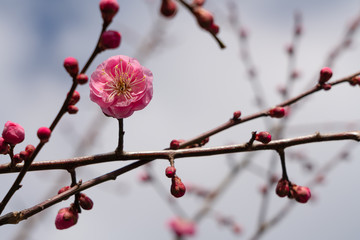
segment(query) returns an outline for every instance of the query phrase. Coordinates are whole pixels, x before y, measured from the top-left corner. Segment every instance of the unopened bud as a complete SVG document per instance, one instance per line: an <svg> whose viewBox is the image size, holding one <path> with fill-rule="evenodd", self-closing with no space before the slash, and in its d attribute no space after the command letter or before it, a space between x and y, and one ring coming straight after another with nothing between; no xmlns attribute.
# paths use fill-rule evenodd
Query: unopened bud
<svg viewBox="0 0 360 240"><path fill-rule="evenodd" d="M8 152L9 147L7 143L5 142L4 138L0 137L0 154L7 154Z"/></svg>
<svg viewBox="0 0 360 240"><path fill-rule="evenodd" d="M175 139L171 141L170 144L170 149L177 150L175 149L179 149L180 143L180 141Z"/></svg>
<svg viewBox="0 0 360 240"><path fill-rule="evenodd" d="M14 145L20 143L24 140L25 136L25 132L23 127L16 123L9 121L8 120L5 124L2 134L2 136L6 143L12 144Z"/></svg>
<svg viewBox="0 0 360 240"><path fill-rule="evenodd" d="M331 68L327 67L325 67L321 69L320 74L319 81L317 81L321 84L325 83L326 82L331 78L333 73L332 72Z"/></svg>
<svg viewBox="0 0 360 240"><path fill-rule="evenodd" d="M71 98L70 99L68 104L70 105L74 105L80 100L80 96L79 92L75 90L73 93Z"/></svg>
<svg viewBox="0 0 360 240"><path fill-rule="evenodd" d="M79 202L80 205L82 209L87 210L91 210L93 207L93 201L86 195L82 193L80 193Z"/></svg>
<svg viewBox="0 0 360 240"><path fill-rule="evenodd" d="M300 186L294 186L292 189L295 200L301 203L306 203L311 197L311 192L309 188L308 187Z"/></svg>
<svg viewBox="0 0 360 240"><path fill-rule="evenodd" d="M75 211L75 207L71 206L72 207L64 208L60 209L56 217L55 221L55 225L57 229L62 230L62 229L66 229L76 224L78 219L78 213L76 209Z"/></svg>
<svg viewBox="0 0 360 240"><path fill-rule="evenodd" d="M108 30L109 31L105 31L101 36L101 38L99 43L99 47L101 50L110 49L114 49L118 47L119 47L121 40L121 35L120 33L116 31Z"/></svg>
<svg viewBox="0 0 360 240"><path fill-rule="evenodd" d="M70 189L72 187L68 186L65 186L61 188L58 192L58 194L60 194Z"/></svg>
<svg viewBox="0 0 360 240"><path fill-rule="evenodd" d="M327 91L331 89L332 85L331 84L327 84L325 83L321 85L324 90Z"/></svg>
<svg viewBox="0 0 360 240"><path fill-rule="evenodd" d="M277 184L276 189L276 194L280 197L284 197L289 195L290 190L289 186L289 182L288 181L284 179L280 179Z"/></svg>
<svg viewBox="0 0 360 240"><path fill-rule="evenodd" d="M177 198L181 197L185 194L186 190L186 189L185 185L184 185L179 177L176 176L172 178L172 182L170 191L173 196Z"/></svg>
<svg viewBox="0 0 360 240"><path fill-rule="evenodd" d="M174 166L170 166L166 168L165 171L165 175L169 178L173 178L175 176L176 172L176 168Z"/></svg>
<svg viewBox="0 0 360 240"><path fill-rule="evenodd" d="M285 116L285 108L281 107L274 107L276 108L272 108L269 112L269 116L273 118L281 118Z"/></svg>
<svg viewBox="0 0 360 240"><path fill-rule="evenodd" d="M73 105L69 105L67 109L68 113L71 114L76 114L78 111L79 110L77 106Z"/></svg>
<svg viewBox="0 0 360 240"><path fill-rule="evenodd" d="M256 134L255 140L259 141L265 144L269 143L271 141L271 137L270 133L266 132L258 132L260 133Z"/></svg>
<svg viewBox="0 0 360 240"><path fill-rule="evenodd" d="M51 135L51 130L49 128L45 127L40 127L37 132L37 135L41 142L45 143L46 141L47 143Z"/></svg>
<svg viewBox="0 0 360 240"><path fill-rule="evenodd" d="M162 0L162 3L160 8L160 12L163 16L167 17L171 17L175 16L175 15L177 11L177 7L176 3L172 0Z"/></svg>
<svg viewBox="0 0 360 240"><path fill-rule="evenodd" d="M202 6L205 2L205 0L193 0L192 4L198 6Z"/></svg>
<svg viewBox="0 0 360 240"><path fill-rule="evenodd" d="M211 26L213 23L213 17L212 13L211 13L205 9L201 7L196 7L193 11L195 16L196 16L198 22L201 27L208 30Z"/></svg>
<svg viewBox="0 0 360 240"><path fill-rule="evenodd" d="M19 154L21 159L25 161L27 161L27 160L29 157L29 153L26 151L21 151Z"/></svg>
<svg viewBox="0 0 360 240"><path fill-rule="evenodd" d="M82 73L82 74L77 75L76 79L78 83L82 85L87 83L88 81L88 77L87 75Z"/></svg>
<svg viewBox="0 0 360 240"><path fill-rule="evenodd" d="M71 57L67 57L64 61L63 65L66 70L70 75L73 78L77 76L79 69L78 62L75 58Z"/></svg>
<svg viewBox="0 0 360 240"><path fill-rule="evenodd" d="M29 157L31 157L31 156L35 150L35 146L34 146L30 144L26 146L25 151L27 151L29 153Z"/></svg>
<svg viewBox="0 0 360 240"><path fill-rule="evenodd" d="M109 23L111 22L114 16L115 16L119 9L119 5L116 0L101 0L99 5L104 22Z"/></svg>

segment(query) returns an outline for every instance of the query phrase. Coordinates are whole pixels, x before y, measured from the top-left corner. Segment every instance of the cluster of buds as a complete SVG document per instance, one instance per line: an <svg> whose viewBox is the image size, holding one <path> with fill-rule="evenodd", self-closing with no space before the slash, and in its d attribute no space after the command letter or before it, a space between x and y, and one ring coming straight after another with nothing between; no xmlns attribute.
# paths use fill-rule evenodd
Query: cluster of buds
<svg viewBox="0 0 360 240"><path fill-rule="evenodd" d="M14 164L21 163L23 161L28 161L32 155L35 150L35 147L32 145L30 144L26 146L25 150L21 151L13 156L12 160Z"/></svg>
<svg viewBox="0 0 360 240"><path fill-rule="evenodd" d="M264 143L262 144L266 144L270 142L271 140L271 136L269 132L263 131L264 132L260 132L256 134L255 139L255 140Z"/></svg>
<svg viewBox="0 0 360 240"><path fill-rule="evenodd" d="M73 202L69 207L60 209L57 215L55 220L55 224L56 228L60 230L69 228L73 226L77 223L78 219L78 215L80 210ZM78 199L78 204L82 209L87 210L91 210L93 207L93 201L86 195L82 193L80 193ZM70 189L70 186L65 186L58 191L58 195Z"/></svg>
<svg viewBox="0 0 360 240"><path fill-rule="evenodd" d="M88 196L83 193L80 193L79 195L78 202L81 208L85 210L91 210L93 207L93 201ZM70 189L72 187L68 186L64 186L66 187L62 187L58 192L58 194L60 194Z"/></svg>
<svg viewBox="0 0 360 240"><path fill-rule="evenodd" d="M72 95L68 103L67 112L70 114L76 114L78 111L79 110L77 106L74 105L80 100L80 94L79 92L75 90Z"/></svg>
<svg viewBox="0 0 360 240"><path fill-rule="evenodd" d="M283 178L281 178L278 182L277 186L276 187L276 194L280 197L286 197L286 196L291 199L295 199L297 202L304 203L308 202L308 201L311 197L311 192L309 188L308 187L300 186L293 184L287 180Z"/></svg>
<svg viewBox="0 0 360 240"><path fill-rule="evenodd" d="M200 27L206 30L215 35L218 34L219 30L219 26L218 25L214 23L214 19L213 14L201 6L202 5L193 4L193 9L192 11L195 16Z"/></svg>
<svg viewBox="0 0 360 240"><path fill-rule="evenodd" d="M87 83L88 82L88 78L86 74L82 73L79 74L79 67L77 59L76 59L72 57L68 57L64 59L64 61L63 65L65 69L69 74L71 77L77 81L77 83L82 85Z"/></svg>
<svg viewBox="0 0 360 240"><path fill-rule="evenodd" d="M323 67L320 72L320 76L318 82L321 87L325 90L330 90L331 88L331 84L328 84L327 81L331 78L333 74L331 68L327 67Z"/></svg>
<svg viewBox="0 0 360 240"><path fill-rule="evenodd" d="M169 228L178 236L180 237L185 236L191 236L195 234L196 230L196 226L194 222L178 217L174 217L176 218L171 219L168 223Z"/></svg>
<svg viewBox="0 0 360 240"><path fill-rule="evenodd" d="M358 76L356 76L354 77L349 80L349 84L352 86L354 86L359 85L360 87L360 77Z"/></svg>
<svg viewBox="0 0 360 240"><path fill-rule="evenodd" d="M22 142L25 138L25 133L24 128L20 125L16 123L9 121L7 121L4 126L3 132L2 133L2 137L0 137L0 154L5 154L3 155L9 154L11 157L12 164L13 166L24 161L29 159L35 150L35 147L32 145L27 145L24 151L22 151L19 153L13 155L13 150L16 144L18 144Z"/></svg>
<svg viewBox="0 0 360 240"><path fill-rule="evenodd" d="M186 188L184 184L183 184L181 180L176 174L176 168L172 165L165 169L165 175L169 178L171 178L172 182L171 186L170 191L173 196L177 198L181 197L185 194L186 190Z"/></svg>

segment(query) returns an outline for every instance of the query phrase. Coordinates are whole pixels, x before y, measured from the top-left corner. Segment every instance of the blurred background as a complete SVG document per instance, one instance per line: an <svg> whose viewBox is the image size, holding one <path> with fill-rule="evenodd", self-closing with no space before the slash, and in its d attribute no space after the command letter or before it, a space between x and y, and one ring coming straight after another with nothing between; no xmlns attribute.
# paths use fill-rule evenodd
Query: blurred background
<svg viewBox="0 0 360 240"><path fill-rule="evenodd" d="M294 14L300 13L302 17L302 33L296 43L296 56L292 66L300 75L293 81L289 96L294 96L314 85L320 69L331 62L334 80L359 71L360 37L358 31L354 33L334 61L329 61L329 56L342 44L349 27L360 16L360 3L355 0L340 1L332 0L306 1L268 0L253 1L207 0L204 7L213 13L220 30L218 36L227 46L223 51L209 33L199 28L195 18L180 4L175 18L167 19L159 15L161 0L119 0L120 10L108 29L122 32L122 41L119 49L106 51L97 57L87 72L89 77L97 65L113 55L127 55L136 58L154 73L154 96L148 107L125 120L125 151L158 150L168 147L171 139L190 139L227 121L237 109L245 116L260 111L257 99L260 95L264 107L270 107L282 101L279 90L287 83L290 69L287 48L292 41L294 29ZM62 65L65 58L71 56L77 58L82 68L95 46L102 22L97 0L29 1L2 1L0 12L0 71L2 112L0 116L0 126L9 120L21 124L26 130L26 139L15 150L20 151L28 144L37 145L36 130L42 126L49 126L60 108L71 85L71 80ZM168 162L159 159L147 167L140 168L84 192L95 202L92 211L83 211L74 227L61 231L55 228L54 222L58 209L69 206L72 199L64 201L17 225L5 225L0 228L1 239L53 240L68 239L174 239L166 223L177 214L168 202L174 202L191 218L203 206L204 198L190 193L179 199L172 198L169 193L171 181L163 175ZM313 196L308 204L295 204L289 208L286 216L262 235L262 239L358 239L360 235L358 225L360 213L357 177L360 166L357 156L360 152L358 145L345 141L302 145L286 150L289 179L300 185L306 185L321 175L316 172L331 161L336 163L330 171L326 171L322 182L311 188ZM249 239L257 231L264 207L266 211L265 222L276 215L290 200L276 197L273 186L269 187L267 196L263 192L270 175L280 176L281 170L278 157L270 151L253 154L244 153L221 156L181 159L175 160L178 175L187 186L195 185L210 190L217 187L234 165L247 158L251 159L247 167L234 178L198 225L194 239ZM104 116L97 105L89 100L89 87L78 86L81 98L77 115L65 115L53 133L50 141L37 157L37 161L61 159L113 151L117 144L118 121ZM283 133L284 138L301 136L318 132L339 132L359 129L359 87L342 84L326 92L321 91L301 102L289 119ZM70 176L66 171L28 172L21 188L12 199L3 213L25 209L54 196L61 187L70 184ZM248 142L252 131L274 131L274 126L282 127L279 119L259 119L232 128L210 138L209 146ZM79 168L77 172L78 178L85 181L126 165L128 162L114 162ZM1 178L0 194L3 198L17 174L3 174ZM219 217L226 217L241 227L241 234L234 233L232 226L219 223ZM142 174L151 174L155 180L148 182L141 181ZM8 156L1 155L0 164L8 163ZM246 39L241 39L241 29L246 32ZM249 78L249 69L256 74ZM348 155L343 162L344 153Z"/></svg>

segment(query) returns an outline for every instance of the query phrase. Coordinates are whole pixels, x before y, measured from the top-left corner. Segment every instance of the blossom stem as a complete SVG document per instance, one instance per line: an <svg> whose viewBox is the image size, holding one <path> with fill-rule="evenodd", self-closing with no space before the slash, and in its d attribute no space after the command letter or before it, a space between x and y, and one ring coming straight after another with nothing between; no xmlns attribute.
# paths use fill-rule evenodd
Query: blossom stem
<svg viewBox="0 0 360 240"><path fill-rule="evenodd" d="M285 161L285 156L284 149L282 148L280 149L277 150L277 151L280 157L282 170L282 179L284 179L288 181L289 181L289 179L287 173Z"/></svg>
<svg viewBox="0 0 360 240"><path fill-rule="evenodd" d="M125 131L124 133L123 119L121 118L122 119L118 119L119 125L119 133L118 146L115 152L118 154L122 154L123 152L124 137Z"/></svg>

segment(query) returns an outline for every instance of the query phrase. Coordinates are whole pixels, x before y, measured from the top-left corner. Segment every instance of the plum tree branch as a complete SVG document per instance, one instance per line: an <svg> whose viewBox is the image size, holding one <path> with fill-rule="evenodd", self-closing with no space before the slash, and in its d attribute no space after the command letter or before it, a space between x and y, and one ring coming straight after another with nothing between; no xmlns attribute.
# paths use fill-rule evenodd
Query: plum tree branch
<svg viewBox="0 0 360 240"><path fill-rule="evenodd" d="M75 168L87 165L115 161L122 161L139 160L144 162L148 162L155 159L164 159L168 160L172 157L177 158L208 156L223 154L268 150L274 150L283 149L294 146L299 145L320 142L328 141L351 140L360 141L360 131L350 131L348 132L344 132L328 134L323 134L317 133L310 135L272 141L268 144L254 143L251 146L247 143L214 147L204 148L193 148L174 150L147 151L133 152L124 152L120 155L116 154L116 152L112 152L96 155L80 157L62 160L52 160L48 161L34 162L28 171L53 170L63 170ZM14 169L10 169L8 164L2 164L0 167L0 172L1 174L21 171L23 164L18 164Z"/></svg>

